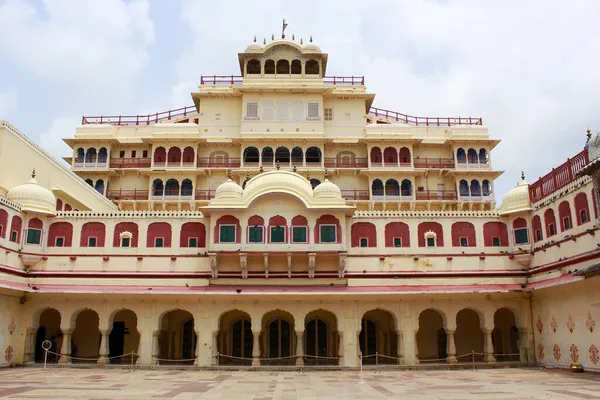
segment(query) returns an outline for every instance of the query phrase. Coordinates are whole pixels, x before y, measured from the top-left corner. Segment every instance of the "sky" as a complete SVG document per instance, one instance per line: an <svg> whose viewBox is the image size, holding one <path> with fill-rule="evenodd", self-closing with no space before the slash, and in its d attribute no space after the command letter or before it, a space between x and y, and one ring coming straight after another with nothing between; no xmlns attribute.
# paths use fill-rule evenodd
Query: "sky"
<svg viewBox="0 0 600 400"><path fill-rule="evenodd" d="M289 25L285 33L307 40L311 36L328 56L327 75L364 75L368 91L376 94L374 106L417 116L481 116L492 138L502 141L491 153L492 168L506 172L495 181L496 201L518 182L522 169L530 183L584 148L587 129L600 132L600 31L597 27L600 0L506 0L502 1L468 0L316 0L291 1L101 0L0 0L0 120L6 119L59 158L72 153L61 139L72 136L83 115L132 115L157 112L192 104L190 93L197 89L201 75L239 74L238 56L256 35L259 40L280 34L283 16Z"/></svg>

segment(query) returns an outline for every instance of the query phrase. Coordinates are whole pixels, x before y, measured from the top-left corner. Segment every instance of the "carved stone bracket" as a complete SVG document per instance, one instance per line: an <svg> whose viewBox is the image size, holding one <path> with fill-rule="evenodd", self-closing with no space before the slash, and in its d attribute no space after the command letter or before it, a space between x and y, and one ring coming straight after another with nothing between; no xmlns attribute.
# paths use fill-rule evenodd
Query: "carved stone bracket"
<svg viewBox="0 0 600 400"><path fill-rule="evenodd" d="M242 279L247 279L248 277L248 272L247 257L247 253L239 253L240 259L240 263L241 269Z"/></svg>
<svg viewBox="0 0 600 400"><path fill-rule="evenodd" d="M309 277L310 279L314 279L315 275L316 257L316 253L308 253L309 269Z"/></svg>
<svg viewBox="0 0 600 400"><path fill-rule="evenodd" d="M265 270L265 278L268 279L269 275L268 262L269 264L269 253L265 252L266 253L263 253L264 264Z"/></svg>
<svg viewBox="0 0 600 400"><path fill-rule="evenodd" d="M208 253L210 266L213 280L218 278L218 270L217 257L217 253Z"/></svg>
<svg viewBox="0 0 600 400"><path fill-rule="evenodd" d="M345 274L345 271L347 263L347 253L345 252L340 252L339 255L338 275L338 279L343 279Z"/></svg>
<svg viewBox="0 0 600 400"><path fill-rule="evenodd" d="M288 273L288 277L290 280L292 273L292 253L287 253L287 259Z"/></svg>

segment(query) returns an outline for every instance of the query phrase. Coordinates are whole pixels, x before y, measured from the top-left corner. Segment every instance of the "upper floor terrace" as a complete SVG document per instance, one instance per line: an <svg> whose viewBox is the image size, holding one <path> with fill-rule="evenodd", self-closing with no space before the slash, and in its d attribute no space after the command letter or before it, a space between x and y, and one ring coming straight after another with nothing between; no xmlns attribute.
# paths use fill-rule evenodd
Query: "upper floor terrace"
<svg viewBox="0 0 600 400"><path fill-rule="evenodd" d="M568 159L564 163L553 169L548 173L529 186L530 200L533 203L537 202L565 187L574 181L577 177L577 173L589 163L588 149L585 148L573 157Z"/></svg>

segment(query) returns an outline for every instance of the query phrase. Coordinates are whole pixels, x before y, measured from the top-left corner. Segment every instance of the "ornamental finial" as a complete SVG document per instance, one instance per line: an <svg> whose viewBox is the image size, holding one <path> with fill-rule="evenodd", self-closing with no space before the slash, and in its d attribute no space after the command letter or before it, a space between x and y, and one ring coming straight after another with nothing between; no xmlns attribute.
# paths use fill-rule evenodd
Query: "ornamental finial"
<svg viewBox="0 0 600 400"><path fill-rule="evenodd" d="M296 173L297 171L297 167L295 164L293 167L293 172Z"/></svg>
<svg viewBox="0 0 600 400"><path fill-rule="evenodd" d="M310 42L312 43L313 42L313 38L311 33L310 38Z"/></svg>
<svg viewBox="0 0 600 400"><path fill-rule="evenodd" d="M283 18L282 31L282 39L285 39L285 30L288 25L285 20L285 18Z"/></svg>
<svg viewBox="0 0 600 400"><path fill-rule="evenodd" d="M310 180L310 175L308 169L306 172L306 178L309 182Z"/></svg>
<svg viewBox="0 0 600 400"><path fill-rule="evenodd" d="M301 46L303 44L303 40L301 37L300 42Z"/></svg>
<svg viewBox="0 0 600 400"><path fill-rule="evenodd" d="M588 138L589 140L592 136L590 129L588 128L586 132L587 132L587 135L586 135Z"/></svg>
<svg viewBox="0 0 600 400"><path fill-rule="evenodd" d="M34 178L35 178L36 174L35 166L32 171L31 177Z"/></svg>
<svg viewBox="0 0 600 400"><path fill-rule="evenodd" d="M292 40L295 41L295 36L296 35L292 34Z"/></svg>
<svg viewBox="0 0 600 400"><path fill-rule="evenodd" d="M328 172L326 168L324 171L324 179L327 180L328 178Z"/></svg>
<svg viewBox="0 0 600 400"><path fill-rule="evenodd" d="M259 173L261 173L261 175L264 171L262 164L259 169Z"/></svg>
<svg viewBox="0 0 600 400"><path fill-rule="evenodd" d="M272 34L271 40L274 40L274 34Z"/></svg>
<svg viewBox="0 0 600 400"><path fill-rule="evenodd" d="M253 42L256 43L257 41L256 35L254 35L254 37Z"/></svg>
<svg viewBox="0 0 600 400"><path fill-rule="evenodd" d="M280 164L278 160L276 163L276 169L279 170L280 170Z"/></svg>
<svg viewBox="0 0 600 400"><path fill-rule="evenodd" d="M521 179L524 180L525 180L524 170L523 172L522 170L521 175Z"/></svg>
<svg viewBox="0 0 600 400"><path fill-rule="evenodd" d="M266 38L263 38L263 45L266 45Z"/></svg>
<svg viewBox="0 0 600 400"><path fill-rule="evenodd" d="M228 172L228 178L231 180L233 180L233 174L231 169L229 169Z"/></svg>

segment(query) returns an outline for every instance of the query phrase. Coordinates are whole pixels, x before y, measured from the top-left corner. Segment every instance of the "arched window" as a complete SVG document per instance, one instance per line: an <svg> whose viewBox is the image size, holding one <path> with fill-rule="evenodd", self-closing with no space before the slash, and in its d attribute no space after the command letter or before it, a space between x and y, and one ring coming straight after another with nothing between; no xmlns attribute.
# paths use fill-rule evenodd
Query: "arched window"
<svg viewBox="0 0 600 400"><path fill-rule="evenodd" d="M331 215L323 215L316 220L315 233L315 243L341 243L342 234L341 227L339 220L335 217Z"/></svg>
<svg viewBox="0 0 600 400"><path fill-rule="evenodd" d="M557 232L555 217L554 210L550 208L544 212L544 220L546 228L546 235L548 238L555 235Z"/></svg>
<svg viewBox="0 0 600 400"><path fill-rule="evenodd" d="M373 147L370 152L370 157L371 163L375 163L380 164L382 161L382 153L379 147Z"/></svg>
<svg viewBox="0 0 600 400"><path fill-rule="evenodd" d="M189 146L185 148L183 152L183 162L189 166L191 163L193 166L194 160L194 149L191 147Z"/></svg>
<svg viewBox="0 0 600 400"><path fill-rule="evenodd" d="M400 190L398 182L394 179L389 179L386 181L385 188L385 195L389 197L392 196L399 196L400 192Z"/></svg>
<svg viewBox="0 0 600 400"><path fill-rule="evenodd" d="M152 190L152 195L155 196L163 196L164 192L164 188L163 181L160 179L156 179L153 181Z"/></svg>
<svg viewBox="0 0 600 400"><path fill-rule="evenodd" d="M559 205L558 209L561 227L561 229L563 232L568 230L572 228L573 226L571 214L570 203L567 201L562 201Z"/></svg>
<svg viewBox="0 0 600 400"><path fill-rule="evenodd" d="M442 225L436 222L423 222L418 225L418 241L419 247L444 247L443 230Z"/></svg>
<svg viewBox="0 0 600 400"><path fill-rule="evenodd" d="M308 220L303 215L299 215L292 218L291 225L291 243L308 243L309 239Z"/></svg>
<svg viewBox="0 0 600 400"><path fill-rule="evenodd" d="M163 165L166 161L166 151L164 147L159 147L155 149L154 154L154 163L159 165Z"/></svg>
<svg viewBox="0 0 600 400"><path fill-rule="evenodd" d="M412 192L412 182L408 179L403 179L401 185L401 195L404 197L412 197L413 193Z"/></svg>
<svg viewBox="0 0 600 400"><path fill-rule="evenodd" d="M301 74L302 72L302 68L301 61L297 59L293 60L292 59L291 68L291 73L294 74Z"/></svg>
<svg viewBox="0 0 600 400"><path fill-rule="evenodd" d="M452 247L476 247L476 243L475 228L473 224L469 222L456 222L451 225Z"/></svg>
<svg viewBox="0 0 600 400"><path fill-rule="evenodd" d="M262 149L262 164L264 165L268 163L268 164L272 164L274 159L273 151L271 147L266 147Z"/></svg>
<svg viewBox="0 0 600 400"><path fill-rule="evenodd" d="M22 229L22 219L18 216L14 215L11 221L10 235L9 240L12 242L16 243L20 243L21 238L20 236Z"/></svg>
<svg viewBox="0 0 600 400"><path fill-rule="evenodd" d="M310 181L310 183L313 189L318 186L321 182L320 180L313 178L311 178Z"/></svg>
<svg viewBox="0 0 600 400"><path fill-rule="evenodd" d="M248 219L247 226L247 243L264 243L265 239L265 233L264 220L262 216L254 215Z"/></svg>
<svg viewBox="0 0 600 400"><path fill-rule="evenodd" d="M306 151L306 163L321 163L321 150L317 147L309 147Z"/></svg>
<svg viewBox="0 0 600 400"><path fill-rule="evenodd" d="M72 245L73 225L67 222L55 222L50 225L48 232L48 247L71 247Z"/></svg>
<svg viewBox="0 0 600 400"><path fill-rule="evenodd" d="M181 196L192 196L193 194L193 185L191 180L189 179L185 179L182 181L181 188Z"/></svg>
<svg viewBox="0 0 600 400"><path fill-rule="evenodd" d="M261 72L261 66L260 61L256 59L253 59L248 61L247 66L247 74L260 74Z"/></svg>
<svg viewBox="0 0 600 400"><path fill-rule="evenodd" d="M484 246L489 247L498 247L502 246L504 247L509 245L508 240L508 230L506 224L502 222L496 221L491 222L486 222L483 227L484 239Z"/></svg>
<svg viewBox="0 0 600 400"><path fill-rule="evenodd" d="M95 186L95 190L101 194L104 194L104 182L102 179L98 179L100 180L97 180Z"/></svg>
<svg viewBox="0 0 600 400"><path fill-rule="evenodd" d="M319 62L315 60L311 59L306 62L305 67L305 74L308 75L318 75L320 74L319 67Z"/></svg>
<svg viewBox="0 0 600 400"><path fill-rule="evenodd" d="M411 164L411 155L410 150L406 147L402 147L399 152L400 158L400 165L403 166L410 166Z"/></svg>
<svg viewBox="0 0 600 400"><path fill-rule="evenodd" d="M132 248L136 248L138 245L138 224L131 222L121 222L116 225L114 229L113 240L113 247Z"/></svg>
<svg viewBox="0 0 600 400"><path fill-rule="evenodd" d="M43 223L39 218L34 218L29 221L25 239L26 244L37 245L41 245Z"/></svg>
<svg viewBox="0 0 600 400"><path fill-rule="evenodd" d="M384 191L383 182L379 179L375 179L372 183L372 195L375 196L382 196L384 195Z"/></svg>
<svg viewBox="0 0 600 400"><path fill-rule="evenodd" d="M185 248L202 248L206 246L206 233L205 224L198 222L187 222L182 225L180 232L180 247Z"/></svg>
<svg viewBox="0 0 600 400"><path fill-rule="evenodd" d="M283 75L290 74L290 65L288 60L282 59L277 61L276 73L279 75Z"/></svg>
<svg viewBox="0 0 600 400"><path fill-rule="evenodd" d="M235 217L230 215L226 215L221 217L217 220L215 225L214 232L215 243L225 244L232 243L241 243L241 230L239 220Z"/></svg>
<svg viewBox="0 0 600 400"><path fill-rule="evenodd" d="M292 150L291 154L292 164L295 165L300 164L300 166L303 162L303 150L299 147L294 147Z"/></svg>
<svg viewBox="0 0 600 400"><path fill-rule="evenodd" d="M57 199L56 207L56 211L62 211L63 207L63 203L61 199Z"/></svg>
<svg viewBox="0 0 600 400"><path fill-rule="evenodd" d="M174 164L172 165L176 165L181 163L181 149L178 147L171 147L168 152L167 158L168 162L169 165Z"/></svg>
<svg viewBox="0 0 600 400"><path fill-rule="evenodd" d="M488 162L488 154L486 149L485 148L481 148L479 151L479 163L482 164L487 164Z"/></svg>
<svg viewBox="0 0 600 400"><path fill-rule="evenodd" d="M78 148L76 152L75 161L77 163L83 163L85 159L85 152L83 148Z"/></svg>
<svg viewBox="0 0 600 400"><path fill-rule="evenodd" d="M467 158L465 150L463 148L459 148L457 151L457 162L460 164L462 164L466 163Z"/></svg>
<svg viewBox="0 0 600 400"><path fill-rule="evenodd" d="M171 247L171 236L172 232L170 224L165 222L155 222L148 225L147 240L146 246L149 248L154 248Z"/></svg>
<svg viewBox="0 0 600 400"><path fill-rule="evenodd" d="M376 228L374 224L369 222L357 222L351 225L351 247L377 247L377 237Z"/></svg>
<svg viewBox="0 0 600 400"><path fill-rule="evenodd" d="M410 230L408 224L401 222L391 222L385 225L385 247L410 247Z"/></svg>
<svg viewBox="0 0 600 400"><path fill-rule="evenodd" d="M290 162L290 153L288 148L284 147L279 147L276 149L275 156L275 161L280 163L283 164L289 164Z"/></svg>
<svg viewBox="0 0 600 400"><path fill-rule="evenodd" d="M591 220L589 210L589 205L586 193L580 192L575 196L574 200L574 204L576 212L576 216L578 225L585 224Z"/></svg>
<svg viewBox="0 0 600 400"><path fill-rule="evenodd" d="M396 149L392 147L387 147L384 151L384 164L387 166L396 166L398 161L398 155Z"/></svg>
<svg viewBox="0 0 600 400"><path fill-rule="evenodd" d="M249 164L258 163L259 161L259 152L257 148L255 147L249 147L244 150L244 151L243 155L245 164Z"/></svg>
<svg viewBox="0 0 600 400"><path fill-rule="evenodd" d="M70 211L72 210L72 206L70 204L66 203L64 207L64 211Z"/></svg>
<svg viewBox="0 0 600 400"><path fill-rule="evenodd" d="M459 183L459 195L462 197L469 197L470 193L469 185L467 181L465 180L461 180Z"/></svg>
<svg viewBox="0 0 600 400"><path fill-rule="evenodd" d="M270 59L265 61L265 69L264 73L267 74L275 74L275 64L274 60L270 60Z"/></svg>
<svg viewBox="0 0 600 400"><path fill-rule="evenodd" d="M86 163L95 163L97 158L97 153L95 148L89 148L86 153Z"/></svg>
<svg viewBox="0 0 600 400"><path fill-rule="evenodd" d="M515 244L525 244L529 243L527 224L526 220L523 218L518 218L513 221L513 227L515 242Z"/></svg>
<svg viewBox="0 0 600 400"><path fill-rule="evenodd" d="M165 196L179 196L180 189L179 182L175 179L168 179L165 185Z"/></svg>
<svg viewBox="0 0 600 400"><path fill-rule="evenodd" d="M487 179L482 182L482 195L485 196L491 196L492 194L492 187L489 180L488 181Z"/></svg>
<svg viewBox="0 0 600 400"><path fill-rule="evenodd" d="M80 247L105 247L105 224L98 222L88 222L83 225L82 228L80 240Z"/></svg>
<svg viewBox="0 0 600 400"><path fill-rule="evenodd" d="M94 187L94 183L93 180L88 178L88 179L85 180L85 181L89 186Z"/></svg>
<svg viewBox="0 0 600 400"><path fill-rule="evenodd" d="M472 197L481 197L481 188L480 184L478 180L472 180L470 186L470 192Z"/></svg>
<svg viewBox="0 0 600 400"><path fill-rule="evenodd" d="M539 215L535 215L532 220L532 227L534 235L534 242L538 242L542 240L543 240L542 228L541 223L541 219Z"/></svg>
<svg viewBox="0 0 600 400"><path fill-rule="evenodd" d="M99 150L98 155L98 163L106 163L108 156L107 149L103 147Z"/></svg>
<svg viewBox="0 0 600 400"><path fill-rule="evenodd" d="M269 221L268 233L269 235L269 243L287 243L287 222L285 218L279 215L270 218Z"/></svg>
<svg viewBox="0 0 600 400"><path fill-rule="evenodd" d="M469 165L470 164L477 164L478 162L478 155L476 150L472 148L470 148L467 153L467 157Z"/></svg>
<svg viewBox="0 0 600 400"><path fill-rule="evenodd" d="M0 209L0 238L5 238L6 236L6 232L8 228L8 214L6 210Z"/></svg>

